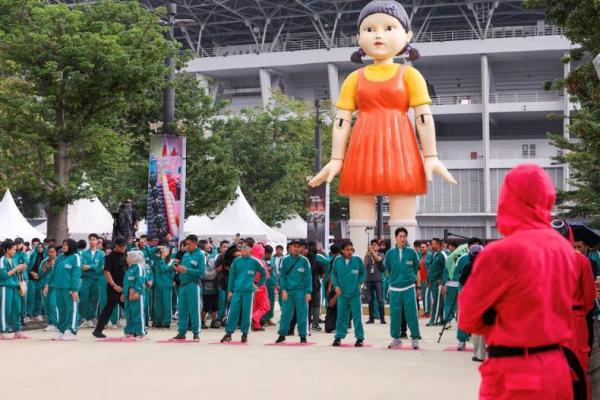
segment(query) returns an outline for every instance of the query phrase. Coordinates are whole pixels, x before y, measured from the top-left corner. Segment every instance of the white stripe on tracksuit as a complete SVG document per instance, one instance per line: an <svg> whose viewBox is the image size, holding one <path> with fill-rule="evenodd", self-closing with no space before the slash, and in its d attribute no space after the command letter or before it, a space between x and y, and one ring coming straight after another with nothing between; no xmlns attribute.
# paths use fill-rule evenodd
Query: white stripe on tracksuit
<svg viewBox="0 0 600 400"><path fill-rule="evenodd" d="M438 292L436 304L435 320L432 322L436 323L436 322L439 317L439 312L441 296L441 291L442 285L439 285L438 288ZM443 317L442 318L443 320Z"/></svg>
<svg viewBox="0 0 600 400"><path fill-rule="evenodd" d="M201 320L203 303L201 293L200 285L197 285L197 293L198 309L199 329L200 331L201 329Z"/></svg>
<svg viewBox="0 0 600 400"><path fill-rule="evenodd" d="M2 287L2 299L1 318L2 328L2 332L4 332L7 330L6 325L6 310L5 312L6 306L6 287Z"/></svg>
<svg viewBox="0 0 600 400"><path fill-rule="evenodd" d="M77 313L77 302L73 301L73 307L72 318L71 329L73 333L76 332L76 328L77 318L76 319Z"/></svg>
<svg viewBox="0 0 600 400"><path fill-rule="evenodd" d="M144 295L140 293L140 307L141 327L141 331L143 335L146 335L145 325L144 306Z"/></svg>

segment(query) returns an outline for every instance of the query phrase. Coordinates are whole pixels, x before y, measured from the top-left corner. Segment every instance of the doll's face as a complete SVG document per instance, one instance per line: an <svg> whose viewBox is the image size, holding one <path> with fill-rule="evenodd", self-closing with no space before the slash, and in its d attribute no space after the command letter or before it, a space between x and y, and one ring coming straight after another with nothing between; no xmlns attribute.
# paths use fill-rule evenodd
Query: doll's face
<svg viewBox="0 0 600 400"><path fill-rule="evenodd" d="M363 20L360 26L358 37L359 46L364 50L366 54L379 61L390 59L397 55L411 40L413 32L406 32L399 20L389 15L382 13L377 13L369 16Z"/></svg>

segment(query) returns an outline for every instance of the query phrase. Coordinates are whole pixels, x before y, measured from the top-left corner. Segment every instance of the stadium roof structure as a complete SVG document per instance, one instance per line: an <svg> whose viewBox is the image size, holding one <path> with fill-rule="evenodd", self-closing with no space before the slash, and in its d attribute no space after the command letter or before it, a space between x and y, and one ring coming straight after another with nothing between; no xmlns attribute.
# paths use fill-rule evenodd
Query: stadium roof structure
<svg viewBox="0 0 600 400"><path fill-rule="evenodd" d="M302 41L313 40L319 43L318 48L339 47L339 40L355 36L358 13L371 0L176 0L178 25L175 32L176 38L186 47L192 49L197 57L214 55L209 49L227 46L246 45L255 45L258 52L269 52L281 43L288 41ZM527 10L520 0L407 0L399 2L406 8L412 22L412 28L418 42L420 36L430 32L468 31L473 38L487 38L492 28L535 25L546 17L542 9ZM167 5L168 0L139 0L142 4L152 9ZM58 1L71 4L81 4L95 2L88 0Z"/></svg>

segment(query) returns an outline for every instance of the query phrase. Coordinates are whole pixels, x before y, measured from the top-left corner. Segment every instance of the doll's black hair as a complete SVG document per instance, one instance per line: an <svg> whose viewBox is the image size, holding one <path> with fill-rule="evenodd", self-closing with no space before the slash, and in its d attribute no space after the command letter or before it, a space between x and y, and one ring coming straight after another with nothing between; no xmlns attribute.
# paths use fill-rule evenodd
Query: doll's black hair
<svg viewBox="0 0 600 400"><path fill-rule="evenodd" d="M391 16L397 19L405 30L407 32L411 31L410 20L406 11L402 5L396 1L392 0L373 0L362 9L358 19L357 27L357 31L360 31L360 26L364 19L373 14L383 13ZM408 44L398 53L401 54L408 53L408 60L413 61L419 58L420 54L418 50ZM351 61L358 63L363 63L362 58L367 54L361 49L358 50L351 55Z"/></svg>

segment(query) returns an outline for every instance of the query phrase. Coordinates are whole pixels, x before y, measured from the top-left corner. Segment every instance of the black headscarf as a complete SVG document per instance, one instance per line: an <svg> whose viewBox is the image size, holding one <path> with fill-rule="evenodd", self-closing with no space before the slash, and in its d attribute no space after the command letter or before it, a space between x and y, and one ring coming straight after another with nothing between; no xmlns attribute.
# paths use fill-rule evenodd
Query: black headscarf
<svg viewBox="0 0 600 400"><path fill-rule="evenodd" d="M77 253L78 249L78 244L75 240L71 239L66 240L66 241L68 248L68 250L65 256L69 256Z"/></svg>

